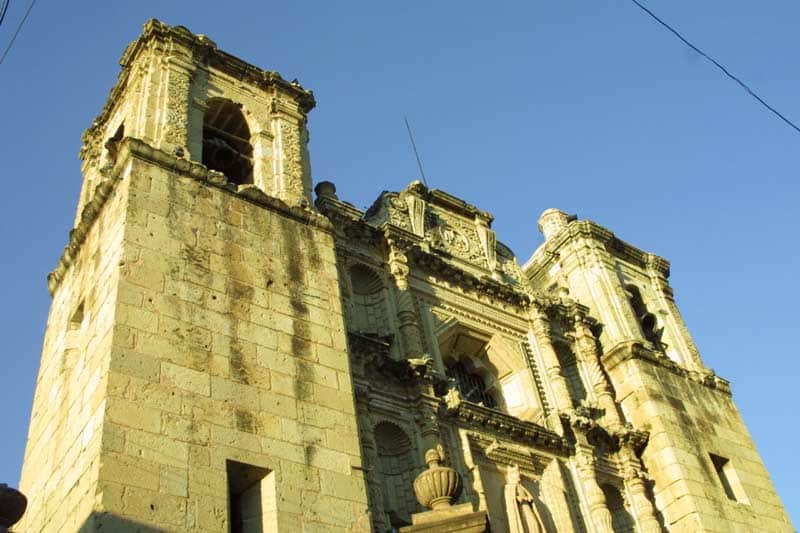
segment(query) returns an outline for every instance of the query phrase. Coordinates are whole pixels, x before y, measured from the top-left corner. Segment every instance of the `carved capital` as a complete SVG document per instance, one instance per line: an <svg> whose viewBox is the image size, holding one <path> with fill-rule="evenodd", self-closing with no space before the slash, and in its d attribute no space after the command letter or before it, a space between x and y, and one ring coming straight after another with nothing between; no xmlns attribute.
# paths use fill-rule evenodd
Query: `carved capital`
<svg viewBox="0 0 800 533"><path fill-rule="evenodd" d="M388 260L390 273L393 277L398 288L402 291L408 290L408 277L410 270L406 253L397 245L397 241L393 239L388 239L389 251L389 258Z"/></svg>

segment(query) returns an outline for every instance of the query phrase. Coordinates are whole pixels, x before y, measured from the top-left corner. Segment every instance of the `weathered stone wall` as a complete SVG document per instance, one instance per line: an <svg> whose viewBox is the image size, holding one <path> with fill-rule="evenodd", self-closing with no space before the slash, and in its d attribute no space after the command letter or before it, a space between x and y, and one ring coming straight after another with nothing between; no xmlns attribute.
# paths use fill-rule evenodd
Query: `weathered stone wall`
<svg viewBox="0 0 800 533"><path fill-rule="evenodd" d="M324 531L348 531L364 514L366 505L341 309L331 235L323 228L287 217L229 193L141 161L134 161L130 182L118 300L108 383L104 443L99 474L99 505L104 512L174 531L225 531L228 518L226 460L233 460L273 471L277 492L277 518L280 530L293 531L301 524Z"/></svg>
<svg viewBox="0 0 800 533"><path fill-rule="evenodd" d="M524 267L534 289L565 294L588 307L602 325L602 364L626 423L650 435L640 456L647 475L652 481L658 520L671 531L794 531L752 440L733 401L728 383L705 367L680 314L668 282L669 266L666 260L633 247L592 221L578 221L557 210L546 210L539 221L546 240ZM636 465L622 466L627 491L643 492Z"/></svg>
<svg viewBox="0 0 800 533"><path fill-rule="evenodd" d="M631 423L651 434L641 459L653 480L656 504L670 532L710 531L727 532L771 531L788 533L793 530L760 457L730 395L725 392L694 381L665 368L637 359L628 359L609 370L616 387L617 398ZM710 453L728 459L743 490L736 502L727 496L712 462Z"/></svg>
<svg viewBox="0 0 800 533"><path fill-rule="evenodd" d="M117 306L119 277L127 195L127 179L119 182L94 221L77 253L64 252L72 261L54 295L48 320L20 484L20 488L29 498L28 511L16 529L24 532L51 531L76 531L93 509L107 402L105 397Z"/></svg>

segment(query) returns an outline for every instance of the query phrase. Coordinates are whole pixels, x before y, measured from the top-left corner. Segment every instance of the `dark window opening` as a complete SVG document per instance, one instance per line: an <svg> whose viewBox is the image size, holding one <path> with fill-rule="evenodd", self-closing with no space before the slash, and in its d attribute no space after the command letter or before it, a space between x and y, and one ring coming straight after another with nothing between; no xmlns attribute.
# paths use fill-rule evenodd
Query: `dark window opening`
<svg viewBox="0 0 800 533"><path fill-rule="evenodd" d="M726 495L730 500L747 503L747 499L737 475L729 459L713 454L709 454L720 482Z"/></svg>
<svg viewBox="0 0 800 533"><path fill-rule="evenodd" d="M253 167L252 159L253 151L250 141L250 131L240 106L230 101L222 99L210 99L204 116L202 162L206 167L223 173L230 182L239 185L253 183L252 171Z"/></svg>
<svg viewBox="0 0 800 533"><path fill-rule="evenodd" d="M641 328L644 337L659 349L664 349L664 345L661 341L663 329L658 327L658 322L656 316L648 310L645 304L638 288L633 285L627 285L626 288L630 304L633 309L636 318Z"/></svg>
<svg viewBox="0 0 800 533"><path fill-rule="evenodd" d="M448 367L446 371L447 376L455 381L456 388L467 401L483 405L490 408L497 408L497 403L493 396L486 391L486 386L484 380L479 376L473 373L470 373L462 363L456 362Z"/></svg>
<svg viewBox="0 0 800 533"><path fill-rule="evenodd" d="M80 329L84 319L84 303L85 302L81 301L72 315L69 321L69 330L75 330Z"/></svg>
<svg viewBox="0 0 800 533"><path fill-rule="evenodd" d="M268 529L265 527L267 511L272 511L270 501L274 494L270 494L272 487L267 486L266 481L270 473L268 469L228 460L227 465L228 489L229 495L230 533L262 533Z"/></svg>

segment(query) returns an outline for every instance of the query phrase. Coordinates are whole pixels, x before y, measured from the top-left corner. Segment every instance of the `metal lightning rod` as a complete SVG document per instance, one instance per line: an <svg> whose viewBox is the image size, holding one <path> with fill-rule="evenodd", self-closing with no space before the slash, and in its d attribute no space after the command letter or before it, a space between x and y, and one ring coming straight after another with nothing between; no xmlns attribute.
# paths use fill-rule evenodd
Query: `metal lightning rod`
<svg viewBox="0 0 800 533"><path fill-rule="evenodd" d="M404 120L408 133L413 150L421 174L422 180L427 189L428 185L426 178L422 165L415 142L413 136L411 128L406 115L404 115Z"/></svg>

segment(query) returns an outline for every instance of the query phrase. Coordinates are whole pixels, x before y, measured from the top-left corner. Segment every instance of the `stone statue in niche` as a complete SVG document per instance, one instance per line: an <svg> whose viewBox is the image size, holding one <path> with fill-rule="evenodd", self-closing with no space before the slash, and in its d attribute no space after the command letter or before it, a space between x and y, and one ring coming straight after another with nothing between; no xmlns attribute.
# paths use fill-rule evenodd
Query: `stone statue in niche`
<svg viewBox="0 0 800 533"><path fill-rule="evenodd" d="M509 529L510 533L545 533L545 529L531 493L521 484L520 472L518 465L511 465L506 472L506 482L504 490L504 497Z"/></svg>

